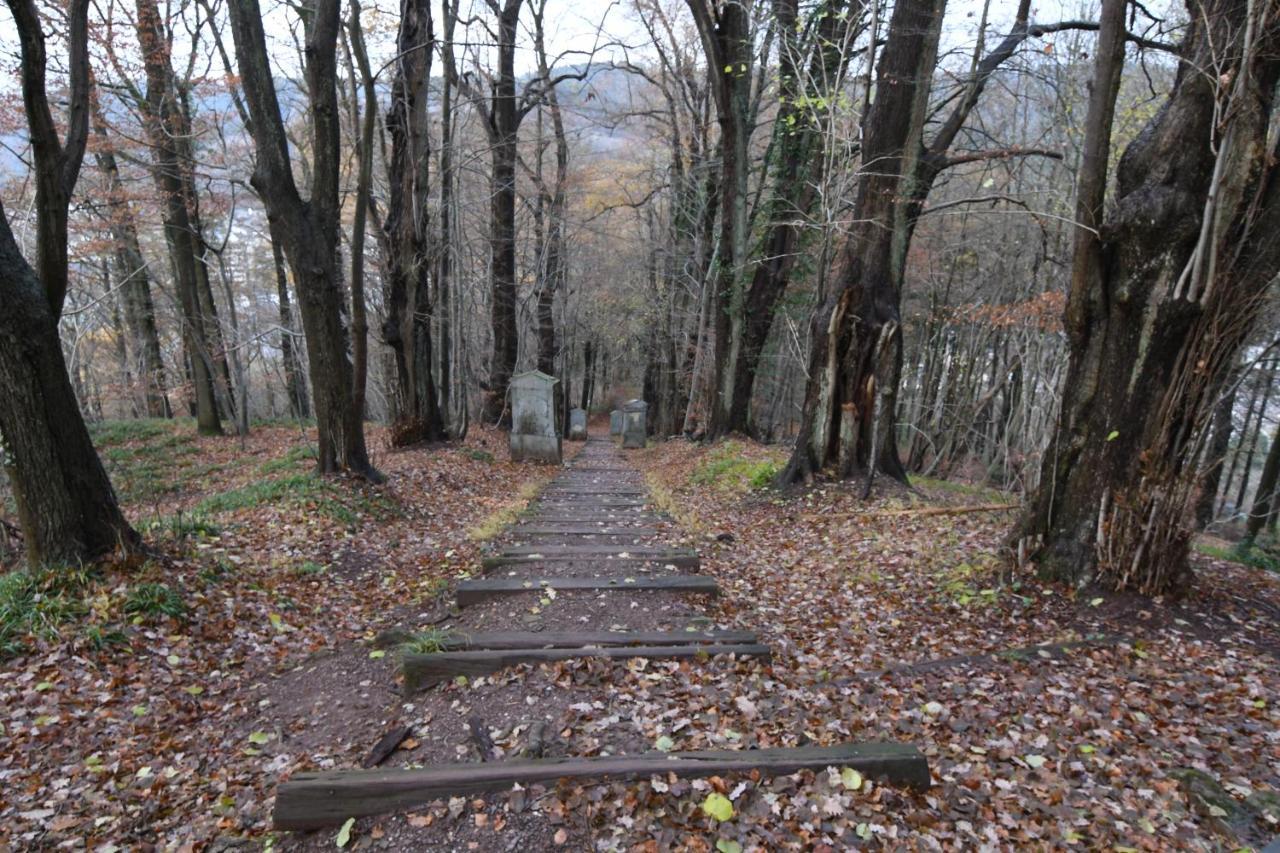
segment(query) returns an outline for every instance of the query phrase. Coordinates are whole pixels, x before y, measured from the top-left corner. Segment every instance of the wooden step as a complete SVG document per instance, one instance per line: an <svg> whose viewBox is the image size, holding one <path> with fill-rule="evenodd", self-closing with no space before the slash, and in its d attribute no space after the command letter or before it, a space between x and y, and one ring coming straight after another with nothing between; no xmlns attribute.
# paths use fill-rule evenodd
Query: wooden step
<svg viewBox="0 0 1280 853"><path fill-rule="evenodd" d="M560 535L569 536L621 536L648 537L660 535L662 531L652 527L593 526L580 524L567 524L557 528L547 523L539 525L529 524L516 525L506 531L513 535L546 536Z"/></svg>
<svg viewBox="0 0 1280 853"><path fill-rule="evenodd" d="M440 644L442 651L479 650L510 650L556 648L608 647L637 645L662 646L711 644L755 644L760 641L754 632L737 630L695 629L689 630L651 631L524 631L458 632L441 638ZM378 635L374 645L385 650L413 640L413 632L402 629L391 629Z"/></svg>
<svg viewBox="0 0 1280 853"><path fill-rule="evenodd" d="M645 506L648 501L644 501L643 498L615 498L599 496L599 494L552 494L552 496L542 496L538 497L538 503L546 503L551 506Z"/></svg>
<svg viewBox="0 0 1280 853"><path fill-rule="evenodd" d="M648 753L632 756L608 756L438 765L419 769L347 770L296 773L278 786L273 817L276 830L309 830L343 823L346 819L415 808L434 800L510 789L515 784L526 786L565 779L581 782L642 779L670 773L687 778L759 771L762 776L786 775L804 769L820 771L830 766L849 767L874 780L925 791L932 782L926 758L911 744L873 742L791 748L750 750L715 750L680 753Z"/></svg>
<svg viewBox="0 0 1280 853"><path fill-rule="evenodd" d="M615 544L582 544L578 546L559 546L555 543L547 546L514 546L480 561L486 571L503 566L525 565L531 562L573 562L590 560L607 561L611 564L635 565L656 562L665 566L676 566L682 569L697 569L701 564L698 552L675 548L659 548L640 546L619 546Z"/></svg>
<svg viewBox="0 0 1280 853"><path fill-rule="evenodd" d="M508 578L467 580L458 584L455 595L458 606L463 607L477 603L491 597L525 593L538 593L548 588L560 591L587 591L592 592L624 589L628 591L693 593L719 595L719 586L713 578L700 576L674 575L665 577L609 578L568 577L529 579Z"/></svg>
<svg viewBox="0 0 1280 853"><path fill-rule="evenodd" d="M405 654L402 659L405 695L454 679L460 675L472 677L486 675L521 663L543 663L589 657L602 657L614 659L642 658L659 659L702 659L710 656L731 654L769 659L771 650L765 644L703 644L612 646L587 646L575 648L548 648L536 649L448 651L431 654Z"/></svg>
<svg viewBox="0 0 1280 853"><path fill-rule="evenodd" d="M599 551L587 550L586 546L540 548L536 546L528 546L529 554L503 554L482 558L481 565L485 572L508 566L538 564L552 562L594 562L618 567L631 566L641 566L655 564L695 570L700 567L700 558L696 552L655 552L650 554L638 553L638 547L628 550L626 546L606 545ZM620 552L627 552L630 556L618 556Z"/></svg>

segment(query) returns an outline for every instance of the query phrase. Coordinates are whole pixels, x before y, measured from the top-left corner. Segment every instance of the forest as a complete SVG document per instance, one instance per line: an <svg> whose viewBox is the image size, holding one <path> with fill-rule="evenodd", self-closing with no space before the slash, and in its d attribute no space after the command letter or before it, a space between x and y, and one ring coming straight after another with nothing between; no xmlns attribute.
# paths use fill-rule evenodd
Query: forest
<svg viewBox="0 0 1280 853"><path fill-rule="evenodd" d="M5 0L0 35L0 529L0 846L15 849L552 849L733 851L787 849L1258 849L1280 836L1280 309L1280 0L1091 0L1035 6L1028 0L158 0Z"/></svg>

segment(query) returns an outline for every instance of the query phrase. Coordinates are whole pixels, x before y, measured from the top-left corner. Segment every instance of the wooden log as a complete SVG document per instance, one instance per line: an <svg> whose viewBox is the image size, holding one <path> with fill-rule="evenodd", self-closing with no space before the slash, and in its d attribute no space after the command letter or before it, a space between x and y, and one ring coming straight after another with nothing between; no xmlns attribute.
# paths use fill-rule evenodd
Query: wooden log
<svg viewBox="0 0 1280 853"><path fill-rule="evenodd" d="M480 764L448 764L418 769L297 773L277 787L274 820L276 830L307 830L340 824L347 819L410 809L438 799L508 790L515 784L526 786L564 779L584 783L609 780L631 780L672 773L687 778L759 771L762 776L786 775L804 769L820 771L830 766L851 768L876 781L924 790L932 784L926 757L910 744L874 742L759 750L719 750L681 753L648 753L632 756L499 761Z"/></svg>
<svg viewBox="0 0 1280 853"><path fill-rule="evenodd" d="M495 596L529 593L537 594L548 588L560 591L594 591L621 590L647 592L659 591L719 595L719 586L713 578L699 576L675 575L666 577L638 578L602 578L570 577L527 579L503 578L468 580L458 584L455 595L458 606L465 607Z"/></svg>
<svg viewBox="0 0 1280 853"><path fill-rule="evenodd" d="M476 677L493 673L514 665L526 663L544 663L591 657L601 657L613 659L645 658L654 659L691 659L700 660L718 655L732 654L742 657L758 657L768 659L771 654L769 647L761 644L696 644L690 645L642 646L604 646L510 650L479 650L403 655L404 694L408 695L460 676Z"/></svg>

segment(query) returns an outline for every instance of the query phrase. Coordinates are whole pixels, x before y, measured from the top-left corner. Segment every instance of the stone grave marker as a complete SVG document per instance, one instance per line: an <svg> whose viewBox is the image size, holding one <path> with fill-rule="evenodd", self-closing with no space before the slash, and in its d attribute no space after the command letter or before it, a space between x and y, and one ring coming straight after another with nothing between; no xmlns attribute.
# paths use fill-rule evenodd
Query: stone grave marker
<svg viewBox="0 0 1280 853"><path fill-rule="evenodd" d="M562 457L561 439L556 430L555 405L555 386L559 380L535 369L513 377L510 383L512 406L512 427L510 435L510 454L512 461L529 461L560 464Z"/></svg>
<svg viewBox="0 0 1280 853"><path fill-rule="evenodd" d="M610 415L610 436L618 436L622 434L624 421L624 412L620 409L614 409Z"/></svg>
<svg viewBox="0 0 1280 853"><path fill-rule="evenodd" d="M585 440L587 437L587 412L583 409L579 408L575 408L570 410L569 428L567 437L572 440Z"/></svg>
<svg viewBox="0 0 1280 853"><path fill-rule="evenodd" d="M624 407L623 448L644 448L646 444L647 427L646 416L648 404L642 400L631 400Z"/></svg>

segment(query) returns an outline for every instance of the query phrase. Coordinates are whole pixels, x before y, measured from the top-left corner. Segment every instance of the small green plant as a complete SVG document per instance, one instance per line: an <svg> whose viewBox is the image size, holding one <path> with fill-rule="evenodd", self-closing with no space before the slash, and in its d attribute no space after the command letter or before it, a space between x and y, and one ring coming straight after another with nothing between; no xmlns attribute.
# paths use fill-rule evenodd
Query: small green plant
<svg viewBox="0 0 1280 853"><path fill-rule="evenodd" d="M487 451L478 449L471 449L466 454L473 460L486 463L491 463L495 461L495 458L493 454Z"/></svg>
<svg viewBox="0 0 1280 853"><path fill-rule="evenodd" d="M294 446L282 456L262 464L259 468L260 473L271 474L287 471L295 471L301 468L309 468L318 457L318 450L314 445L306 444Z"/></svg>
<svg viewBox="0 0 1280 853"><path fill-rule="evenodd" d="M188 607L180 594L165 584L148 582L131 586L124 604L124 613L136 618L159 617L185 618L188 612Z"/></svg>
<svg viewBox="0 0 1280 853"><path fill-rule="evenodd" d="M172 422L162 419L126 419L124 420L107 420L90 425L89 430L91 438L98 447L107 447L151 439L172 433Z"/></svg>
<svg viewBox="0 0 1280 853"><path fill-rule="evenodd" d="M184 513L180 512L175 515L159 518L150 525L151 532L168 535L174 539L179 540L190 538L201 539L218 535L222 532L219 526L202 513Z"/></svg>
<svg viewBox="0 0 1280 853"><path fill-rule="evenodd" d="M125 645L129 642L128 636L121 630L96 624L87 626L81 633L81 640L83 644L94 650L100 651L112 646Z"/></svg>
<svg viewBox="0 0 1280 853"><path fill-rule="evenodd" d="M56 639L61 625L86 613L85 595L93 574L86 568L59 566L34 570L21 570L0 575L0 656L10 656L23 653L30 638Z"/></svg>
<svg viewBox="0 0 1280 853"><path fill-rule="evenodd" d="M209 584L218 583L227 576L234 572L235 568L231 562L223 557L217 557L214 562L206 565L199 571L198 578L203 582Z"/></svg>
<svg viewBox="0 0 1280 853"><path fill-rule="evenodd" d="M411 638L400 644L399 648L402 654L436 654L447 649L455 635L452 631L440 629L430 629L414 634Z"/></svg>
<svg viewBox="0 0 1280 853"><path fill-rule="evenodd" d="M295 576L302 577L308 577L323 574L327 569L327 567L312 561L304 561L293 566L292 572Z"/></svg>
<svg viewBox="0 0 1280 853"><path fill-rule="evenodd" d="M726 441L712 452L694 471L690 478L692 483L729 491L760 490L771 485L781 469L779 460L774 458L752 459L745 455L747 448L739 441Z"/></svg>
<svg viewBox="0 0 1280 853"><path fill-rule="evenodd" d="M1235 561L1254 568L1272 572L1280 572L1280 554L1254 540L1244 539L1233 549L1231 558Z"/></svg>

